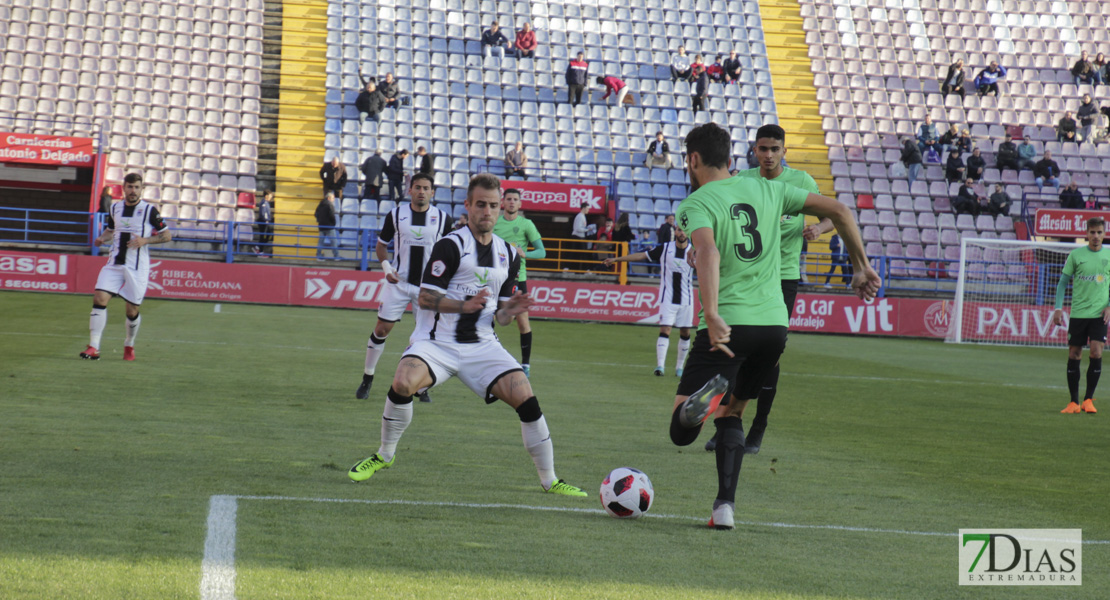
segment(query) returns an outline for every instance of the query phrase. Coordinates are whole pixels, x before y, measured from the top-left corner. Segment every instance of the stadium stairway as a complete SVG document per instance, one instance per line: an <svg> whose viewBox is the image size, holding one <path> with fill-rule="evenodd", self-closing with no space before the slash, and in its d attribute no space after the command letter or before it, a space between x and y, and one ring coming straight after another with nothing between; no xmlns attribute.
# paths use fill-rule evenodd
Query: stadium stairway
<svg viewBox="0 0 1110 600"><path fill-rule="evenodd" d="M813 84L813 77L799 4L796 0L760 0L759 4L780 126L787 132L789 150L787 160L791 167L805 170L814 178L822 194L833 197L833 181L821 119L818 113L817 91ZM829 234L809 249L814 252L826 252Z"/></svg>
<svg viewBox="0 0 1110 600"><path fill-rule="evenodd" d="M324 109L325 103L327 0L283 0L282 5L280 84L278 101L279 109L275 179L278 222L297 225L315 225L314 211L320 196L319 170L324 158ZM357 169L357 165L348 165L349 169Z"/></svg>

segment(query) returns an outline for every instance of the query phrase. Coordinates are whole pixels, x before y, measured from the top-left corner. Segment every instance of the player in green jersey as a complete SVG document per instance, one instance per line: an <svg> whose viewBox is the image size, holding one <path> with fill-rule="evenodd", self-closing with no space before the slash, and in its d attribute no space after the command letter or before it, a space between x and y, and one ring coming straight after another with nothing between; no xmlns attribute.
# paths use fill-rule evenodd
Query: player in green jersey
<svg viewBox="0 0 1110 600"><path fill-rule="evenodd" d="M764 178L731 177L728 168L732 142L728 132L712 122L693 128L686 138L686 164L692 191L677 210L678 226L688 232L695 246L702 320L676 394L669 435L676 445L688 445L696 439L704 421L727 398L728 412L714 421L718 436L716 451L718 491L709 525L720 529L733 529L735 496L744 450L744 435L740 415L747 401L756 396L775 366L785 346L788 316L781 288L780 255L782 215L810 214L831 219L844 241L855 269L852 286L861 299L875 298L882 282L870 265L850 209L833 199ZM741 365L747 364L742 377L738 377Z"/></svg>
<svg viewBox="0 0 1110 600"><path fill-rule="evenodd" d="M522 215L519 211L521 204L521 192L517 189L507 189L504 193L502 203L502 213L494 228L493 233L515 247L522 257L519 275L518 289L524 293L528 292L527 287L525 263L527 258L542 259L547 255L540 235L532 221ZM532 344L532 333L527 311L517 314L516 321L520 332L521 362L525 375L530 377L530 359ZM527 250L528 246L532 246L533 250Z"/></svg>
<svg viewBox="0 0 1110 600"><path fill-rule="evenodd" d="M804 217L800 215L782 215L780 222L780 274L783 296L788 312L788 317L792 317L799 283L801 278L800 261L803 239L814 241L822 234L833 229L832 221L826 218L815 224L806 226ZM785 132L779 125L769 124L758 128L755 143L755 155L760 163L760 167L739 171L736 176L759 178L785 183L815 194L820 194L814 178L804 171L784 166L783 161L786 154ZM780 367L776 365L769 379L760 391L757 399L756 414L747 433L745 443L745 454L755 454L759 452L767 425L768 416L776 396ZM715 434L706 444L705 449L712 452L715 448L717 438Z"/></svg>
<svg viewBox="0 0 1110 600"><path fill-rule="evenodd" d="M1087 245L1074 250L1068 255L1057 287L1053 323L1058 326L1063 325L1064 317L1062 308L1067 285L1072 282L1072 304L1068 329L1068 349L1067 378L1071 402L1061 412L1065 414L1096 413L1093 396L1101 373L1101 357L1107 334L1107 324L1110 320L1110 249L1102 248L1106 225L1101 217L1095 217L1087 220ZM1086 391L1081 405L1078 396L1082 350L1084 345L1089 345L1089 363L1086 375Z"/></svg>

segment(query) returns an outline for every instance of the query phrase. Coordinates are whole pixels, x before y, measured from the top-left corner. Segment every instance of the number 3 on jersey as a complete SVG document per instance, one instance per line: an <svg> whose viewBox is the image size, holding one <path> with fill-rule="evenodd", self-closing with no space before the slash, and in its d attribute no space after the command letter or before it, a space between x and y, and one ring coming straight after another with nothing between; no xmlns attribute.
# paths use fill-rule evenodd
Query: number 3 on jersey
<svg viewBox="0 0 1110 600"><path fill-rule="evenodd" d="M741 239L740 243L734 244L734 250L737 258L743 261L751 261L756 259L761 255L763 247L760 234L757 229L758 223L757 213L752 205L744 204L734 204L731 208L731 218L735 221L740 221Z"/></svg>

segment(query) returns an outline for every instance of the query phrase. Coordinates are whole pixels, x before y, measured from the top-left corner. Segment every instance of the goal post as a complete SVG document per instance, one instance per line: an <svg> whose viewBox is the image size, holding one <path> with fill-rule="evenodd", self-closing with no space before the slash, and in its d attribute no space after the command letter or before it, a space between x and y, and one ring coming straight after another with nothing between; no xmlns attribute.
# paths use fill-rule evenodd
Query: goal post
<svg viewBox="0 0 1110 600"><path fill-rule="evenodd" d="M1068 254L1079 246L1075 243L963 238L961 242L956 293L946 341L956 343L970 343L1058 348L1067 343L1067 314L1070 303L1070 286L1065 301L1065 324L1059 327L1052 323L1056 287Z"/></svg>

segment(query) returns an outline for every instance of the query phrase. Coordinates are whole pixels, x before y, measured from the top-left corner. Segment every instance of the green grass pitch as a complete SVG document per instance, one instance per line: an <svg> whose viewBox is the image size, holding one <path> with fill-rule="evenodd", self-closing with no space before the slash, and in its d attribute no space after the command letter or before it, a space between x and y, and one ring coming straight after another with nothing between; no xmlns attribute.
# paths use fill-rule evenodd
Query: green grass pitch
<svg viewBox="0 0 1110 600"><path fill-rule="evenodd" d="M82 361L91 297L4 292L0 302L0 598L200 598L211 497L234 496L233 540L234 598L365 598L691 598L819 599L824 598L1105 598L1110 585L1109 511L1110 402L1100 415L1063 416L1065 350L962 346L911 340L790 335L779 392L762 453L744 460L734 532L705 528L716 487L713 456L700 447L675 448L666 435L675 386L672 345L666 377L653 377L655 328L536 321L532 382L552 430L559 476L592 492L587 499L542 494L513 412L502 403L486 406L455 380L432 390L433 404L418 404L393 466L362 484L350 484L344 470L377 448L382 401L413 322L409 316L393 331L369 401L354 401L373 312L233 305L151 300L145 304L135 363L122 362L123 305L113 300L99 362ZM986 528L1081 528L1085 539L1081 588L958 587L956 530ZM595 493L605 473L619 465L640 468L652 478L657 496L649 518L621 522L602 515ZM507 348L518 353L516 328L498 329Z"/></svg>

